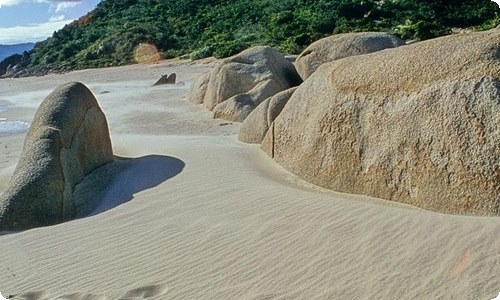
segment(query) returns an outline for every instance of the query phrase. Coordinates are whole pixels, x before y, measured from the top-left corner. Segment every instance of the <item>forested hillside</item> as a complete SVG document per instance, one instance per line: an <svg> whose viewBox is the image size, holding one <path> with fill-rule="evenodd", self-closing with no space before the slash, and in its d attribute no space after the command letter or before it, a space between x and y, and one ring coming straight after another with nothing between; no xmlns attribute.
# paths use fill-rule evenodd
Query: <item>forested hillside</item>
<svg viewBox="0 0 500 300"><path fill-rule="evenodd" d="M210 56L223 57L231 55L253 45L270 45L286 53L299 53L303 48L319 38L336 33L358 31L380 31L391 32L405 39L427 39L450 33L452 28L472 28L476 30L489 29L500 24L500 8L490 0L337 0L134 0L103 0L94 11L56 32L48 40L37 43L23 67L53 67L57 69L69 69L127 64L134 62L134 50L141 43L153 44L165 58L188 54L193 59Z"/></svg>

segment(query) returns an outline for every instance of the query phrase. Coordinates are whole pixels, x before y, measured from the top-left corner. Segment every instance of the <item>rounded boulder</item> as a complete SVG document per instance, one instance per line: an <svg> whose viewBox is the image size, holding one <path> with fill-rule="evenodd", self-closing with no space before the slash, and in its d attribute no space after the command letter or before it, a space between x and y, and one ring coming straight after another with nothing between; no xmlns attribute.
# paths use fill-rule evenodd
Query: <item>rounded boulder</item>
<svg viewBox="0 0 500 300"><path fill-rule="evenodd" d="M246 50L232 57L225 59L208 75L203 76L194 85L192 92L191 101L197 103L201 103L214 113L214 117L234 121L242 122L259 103L281 91L299 85L302 81L295 69L293 63L284 58L282 54L272 48L264 46L258 46Z"/></svg>
<svg viewBox="0 0 500 300"><path fill-rule="evenodd" d="M325 64L297 89L273 124L274 130L269 130L262 143L263 149L279 163L308 181L341 192L369 195L444 213L479 215L500 215L500 33L497 29L484 32L452 35L389 50L344 59Z"/></svg>
<svg viewBox="0 0 500 300"><path fill-rule="evenodd" d="M0 198L0 230L16 230L49 225L59 223L72 218L76 215L76 207L73 192L75 188L86 176L99 167L113 161L112 147L106 119L94 96L88 88L81 83L73 82L58 87L42 102L35 115L26 137L22 153L8 187L4 194Z"/></svg>
<svg viewBox="0 0 500 300"><path fill-rule="evenodd" d="M394 48L405 44L405 42L399 38L390 34L379 32L363 32L361 33L350 33L338 34L321 39L313 43L302 52L295 61L295 65L299 74L305 80L323 64L329 62L347 57L370 53L389 48Z"/></svg>

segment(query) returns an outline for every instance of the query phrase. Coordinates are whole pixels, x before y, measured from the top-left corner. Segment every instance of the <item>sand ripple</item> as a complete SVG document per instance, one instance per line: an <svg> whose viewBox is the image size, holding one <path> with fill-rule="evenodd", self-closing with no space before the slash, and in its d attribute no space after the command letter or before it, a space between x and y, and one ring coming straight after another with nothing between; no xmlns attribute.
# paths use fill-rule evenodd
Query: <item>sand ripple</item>
<svg viewBox="0 0 500 300"><path fill-rule="evenodd" d="M143 79L154 82L159 74L176 72L186 83L196 75L197 66L154 65L82 71L44 78L3 81L6 89L15 90L10 84L29 90L44 89L58 80L78 79L108 93L98 96L111 125L113 145L118 156L137 158L155 156L175 158L183 162L182 171L155 181L158 170L145 164L124 179L149 183L123 192L130 201L111 206L96 215L53 226L0 236L0 290L3 295L17 295L14 299L332 299L493 299L500 290L500 218L453 216L424 211L367 197L330 192L307 184L278 166L257 148L239 143L229 129L220 128L219 121L209 119L204 111L181 101L187 90L152 89ZM0 153L3 174L14 164L21 142L9 137L0 139L5 151ZM116 182L108 197L121 194L120 182Z"/></svg>

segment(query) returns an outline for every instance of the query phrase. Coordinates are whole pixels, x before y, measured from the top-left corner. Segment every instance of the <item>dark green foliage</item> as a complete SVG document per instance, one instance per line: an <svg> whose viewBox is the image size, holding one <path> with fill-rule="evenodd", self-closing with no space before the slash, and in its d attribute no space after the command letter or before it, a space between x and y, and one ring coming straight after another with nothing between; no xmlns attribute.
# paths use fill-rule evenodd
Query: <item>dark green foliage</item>
<svg viewBox="0 0 500 300"><path fill-rule="evenodd" d="M94 11L53 34L51 38L37 44L31 54L31 66L54 66L60 69L69 69L128 64L134 62L134 50L141 43L154 44L166 58L188 54L193 60L209 56L224 57L229 56L254 45L269 45L287 53L298 53L315 40L335 33L359 31L383 31L393 33L405 39L426 39L450 33L453 27L466 28L489 29L499 25L500 8L490 0L435 1L431 0L387 0L383 1L365 0L230 0L103 0Z"/></svg>

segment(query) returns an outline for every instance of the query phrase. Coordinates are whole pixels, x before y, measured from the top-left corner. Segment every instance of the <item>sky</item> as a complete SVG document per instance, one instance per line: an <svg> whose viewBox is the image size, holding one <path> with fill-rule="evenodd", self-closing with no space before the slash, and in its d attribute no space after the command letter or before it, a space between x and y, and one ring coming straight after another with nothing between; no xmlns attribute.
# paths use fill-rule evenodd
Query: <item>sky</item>
<svg viewBox="0 0 500 300"><path fill-rule="evenodd" d="M0 44L14 44L28 42L35 42L43 40L52 35L53 32L63 27L63 26L93 10L101 0L0 0Z"/></svg>

